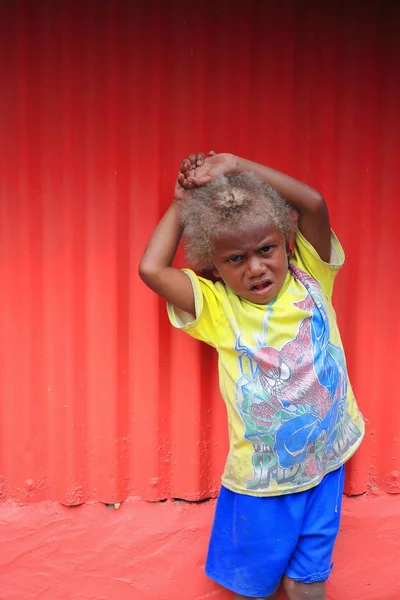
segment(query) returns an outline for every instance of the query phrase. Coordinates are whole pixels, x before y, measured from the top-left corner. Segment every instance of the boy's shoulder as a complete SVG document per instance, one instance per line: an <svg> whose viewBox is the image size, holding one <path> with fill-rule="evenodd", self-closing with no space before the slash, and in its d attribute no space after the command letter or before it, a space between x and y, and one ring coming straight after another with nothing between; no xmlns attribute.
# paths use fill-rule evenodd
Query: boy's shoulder
<svg viewBox="0 0 400 600"><path fill-rule="evenodd" d="M345 262L345 256L344 251L335 233L331 230L331 252L330 261L326 262L321 259L317 252L299 230L297 230L294 242L293 250L290 261L294 267L307 274L317 282L322 291L329 300L331 300L334 282L337 274Z"/></svg>

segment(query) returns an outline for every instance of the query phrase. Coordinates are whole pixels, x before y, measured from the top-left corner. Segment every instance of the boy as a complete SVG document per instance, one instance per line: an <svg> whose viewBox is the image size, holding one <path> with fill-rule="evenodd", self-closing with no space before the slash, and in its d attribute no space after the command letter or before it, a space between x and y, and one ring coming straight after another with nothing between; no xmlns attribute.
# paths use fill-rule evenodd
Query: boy
<svg viewBox="0 0 400 600"><path fill-rule="evenodd" d="M325 583L331 569L331 557L339 525L345 463L360 445L365 428L348 380L344 355L331 299L334 279L344 259L342 247L331 231L327 207L320 193L284 174L230 154L197 154L183 160L175 189L175 199L153 233L140 264L140 274L145 283L167 301L170 323L216 348L219 358L220 389L227 406L230 446L217 505L206 565L207 576L234 592L235 600L250 598L274 598L282 578L289 600L326 600ZM214 281L170 267L183 231L188 255L195 268L212 272Z"/></svg>

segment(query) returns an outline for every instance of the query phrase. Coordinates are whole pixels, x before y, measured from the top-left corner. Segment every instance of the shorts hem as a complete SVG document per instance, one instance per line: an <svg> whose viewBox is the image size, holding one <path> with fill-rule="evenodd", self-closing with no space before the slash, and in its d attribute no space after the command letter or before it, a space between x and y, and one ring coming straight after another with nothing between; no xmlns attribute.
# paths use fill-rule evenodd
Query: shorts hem
<svg viewBox="0 0 400 600"><path fill-rule="evenodd" d="M268 597L269 596L276 592L280 584L281 579L274 588L270 590L249 588L244 587L240 586L235 586L230 583L228 583L221 578L214 574L210 572L206 568L205 572L206 576L219 585L232 592L238 594L252 598Z"/></svg>
<svg viewBox="0 0 400 600"><path fill-rule="evenodd" d="M321 582L326 581L329 577L332 571L333 565L327 570L322 572L316 573L311 574L303 577L300 577L296 575L291 575L290 572L286 572L284 575L294 581L307 584Z"/></svg>

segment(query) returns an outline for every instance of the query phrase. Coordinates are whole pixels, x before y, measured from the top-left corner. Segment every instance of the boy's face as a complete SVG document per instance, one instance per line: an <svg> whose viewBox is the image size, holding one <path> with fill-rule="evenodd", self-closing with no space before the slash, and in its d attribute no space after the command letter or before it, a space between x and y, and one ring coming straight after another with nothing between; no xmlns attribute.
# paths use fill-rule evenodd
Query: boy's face
<svg viewBox="0 0 400 600"><path fill-rule="evenodd" d="M284 236L275 226L253 223L247 227L245 231L233 231L220 236L213 240L213 252L214 274L220 277L231 290L239 296L251 302L258 304L265 304L273 300L277 295L284 283L288 269L288 252Z"/></svg>

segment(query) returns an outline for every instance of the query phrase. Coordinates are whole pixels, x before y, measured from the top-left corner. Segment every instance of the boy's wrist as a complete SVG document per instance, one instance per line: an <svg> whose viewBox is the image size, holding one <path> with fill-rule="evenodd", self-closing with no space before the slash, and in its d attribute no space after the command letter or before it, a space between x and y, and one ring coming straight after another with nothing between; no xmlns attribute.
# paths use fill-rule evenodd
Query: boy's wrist
<svg viewBox="0 0 400 600"><path fill-rule="evenodd" d="M229 172L233 174L242 173L246 171L245 166L242 159L238 156L231 154L230 155L230 160L231 166Z"/></svg>
<svg viewBox="0 0 400 600"><path fill-rule="evenodd" d="M180 217L181 207L181 200L176 198L174 198L170 204L168 210L173 213Z"/></svg>

